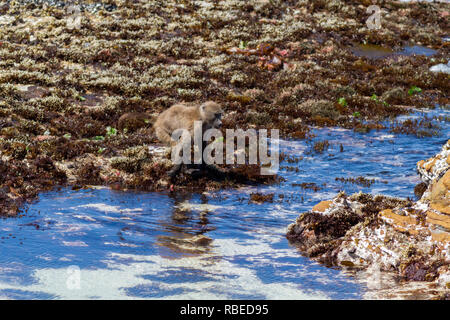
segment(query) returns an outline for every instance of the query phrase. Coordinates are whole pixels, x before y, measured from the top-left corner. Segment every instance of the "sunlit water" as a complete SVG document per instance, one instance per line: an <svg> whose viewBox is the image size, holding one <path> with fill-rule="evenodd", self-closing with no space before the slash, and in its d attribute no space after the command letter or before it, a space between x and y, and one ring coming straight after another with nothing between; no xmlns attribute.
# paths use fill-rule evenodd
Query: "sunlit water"
<svg viewBox="0 0 450 320"><path fill-rule="evenodd" d="M340 271L322 266L302 256L285 238L286 227L301 213L308 210L319 201L332 198L340 189L350 193L361 191L403 197L414 197L413 188L419 181L416 171L416 163L437 153L450 135L450 126L442 121L443 132L439 137L425 138L392 134L385 130L362 134L342 129L314 129L315 141L329 140L330 148L322 154L310 154L311 144L304 141L280 141L281 152L304 157L299 163L283 163L280 173L287 181L279 185L252 187L209 194L173 195L165 193L119 192L103 188L74 191L67 189L41 194L39 200L29 206L27 212L22 218L0 219L0 297L8 299L68 299L89 298L112 299L142 298L171 299L361 299L367 291L366 284ZM249 203L249 193L256 192L274 193L274 203ZM350 178L359 176L377 180L369 188L336 180L334 178ZM315 183L321 190L302 189L300 183ZM448 110L430 110L429 115L450 115Z"/></svg>

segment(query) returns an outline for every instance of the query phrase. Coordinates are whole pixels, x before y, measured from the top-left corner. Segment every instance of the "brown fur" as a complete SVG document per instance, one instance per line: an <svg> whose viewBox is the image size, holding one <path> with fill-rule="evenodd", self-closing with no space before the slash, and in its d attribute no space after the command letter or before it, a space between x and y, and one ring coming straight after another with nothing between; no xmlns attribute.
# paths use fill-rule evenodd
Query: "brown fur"
<svg viewBox="0 0 450 320"><path fill-rule="evenodd" d="M172 144L171 134L178 129L186 129L193 135L194 121L202 121L203 131L213 127L218 128L221 126L220 116L218 119L216 116L218 114L222 115L223 111L220 105L212 101L209 101L199 106L187 106L183 104L175 104L160 114L155 123L154 128L156 135L160 141L168 145Z"/></svg>

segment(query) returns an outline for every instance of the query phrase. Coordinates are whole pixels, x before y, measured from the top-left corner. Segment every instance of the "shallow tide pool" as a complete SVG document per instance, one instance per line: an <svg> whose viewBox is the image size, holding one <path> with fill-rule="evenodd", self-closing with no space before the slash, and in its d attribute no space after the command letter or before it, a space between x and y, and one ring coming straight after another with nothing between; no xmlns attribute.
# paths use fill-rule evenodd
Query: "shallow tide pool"
<svg viewBox="0 0 450 320"><path fill-rule="evenodd" d="M330 147L322 153L311 153L313 143L302 141L280 141L281 152L304 158L297 163L281 163L280 175L287 180L278 185L251 187L214 193L194 194L127 192L114 191L106 188L94 188L76 191L66 188L41 194L38 200L28 206L22 218L0 219L0 299L126 299L130 298L161 299L364 299L369 291L367 283L340 270L325 267L302 256L285 238L286 227L301 213L308 210L319 201L332 198L341 190L351 193L360 191L394 196L414 198L413 187L420 182L416 170L416 163L437 153L450 135L449 122L441 122L441 135L429 138L392 134L387 129L363 134L344 129L315 128L313 142L328 140ZM273 202L258 204L248 201L251 192L274 193ZM360 176L376 180L369 186L350 183L335 178L355 178ZM429 117L436 115L450 116L450 110L437 109L426 112ZM418 117L418 113L397 120Z"/></svg>

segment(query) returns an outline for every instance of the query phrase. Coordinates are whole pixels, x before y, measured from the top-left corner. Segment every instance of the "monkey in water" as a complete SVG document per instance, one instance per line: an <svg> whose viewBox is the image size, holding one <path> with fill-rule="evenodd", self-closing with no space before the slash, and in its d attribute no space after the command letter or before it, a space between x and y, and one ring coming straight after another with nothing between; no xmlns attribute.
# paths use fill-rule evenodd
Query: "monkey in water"
<svg viewBox="0 0 450 320"><path fill-rule="evenodd" d="M194 121L202 121L202 132L212 128L220 129L222 125L222 121L223 111L220 105L212 101L208 101L198 106L188 106L181 104L175 104L168 109L161 113L154 124L155 134L160 141L170 146L174 146L177 141L174 141L171 136L174 131L178 129L186 129L193 138L194 130ZM181 168L181 165L177 165L168 173L172 178L178 173Z"/></svg>

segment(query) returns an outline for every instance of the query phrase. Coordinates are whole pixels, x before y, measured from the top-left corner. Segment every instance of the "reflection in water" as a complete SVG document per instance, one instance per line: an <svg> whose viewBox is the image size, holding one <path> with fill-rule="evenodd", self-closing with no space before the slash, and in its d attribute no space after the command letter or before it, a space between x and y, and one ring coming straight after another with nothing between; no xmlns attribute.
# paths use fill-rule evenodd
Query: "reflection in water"
<svg viewBox="0 0 450 320"><path fill-rule="evenodd" d="M182 206L192 198L192 194L187 193L175 194L169 194L169 198L173 199L173 205L170 217L170 221L161 221L161 226L171 235L162 235L157 237L157 244L170 250L170 253L163 250L159 251L159 254L164 257L175 257L179 255L192 255L206 253L211 250L212 239L205 235L209 231L215 228L208 226L209 222L207 217L208 211L206 208L197 213L193 212L190 207ZM201 205L207 205L208 199L204 196L200 197Z"/></svg>
<svg viewBox="0 0 450 320"><path fill-rule="evenodd" d="M443 135L426 139L389 133L385 130L363 134L344 129L316 128L314 142L327 140L330 146L327 151L319 154L307 154L310 145L304 141L280 141L281 151L292 157L303 157L297 162L282 162L280 174L287 180L279 185L252 187L201 194L173 194L115 191L104 188L95 188L76 191L65 189L41 194L39 200L29 206L27 213L20 218L0 219L0 297L11 299L88 299L92 298L111 299L145 298L184 299L354 299L369 297L403 297L409 293L392 292L394 281L386 281L389 285L378 289L373 287L370 278L324 267L300 255L285 239L286 228L302 212L308 210L319 201L332 198L340 189L350 193L362 191L404 197L414 197L413 188L419 181L415 167L417 161L434 155L450 135L448 123L441 123ZM70 266L78 266L80 289L72 289L68 286ZM249 201L251 193L274 194L272 202L256 203ZM361 176L375 182L369 185L349 183L345 179ZM438 115L449 116L450 110L429 110L429 116Z"/></svg>

